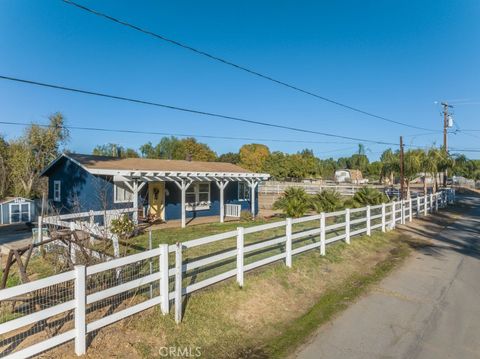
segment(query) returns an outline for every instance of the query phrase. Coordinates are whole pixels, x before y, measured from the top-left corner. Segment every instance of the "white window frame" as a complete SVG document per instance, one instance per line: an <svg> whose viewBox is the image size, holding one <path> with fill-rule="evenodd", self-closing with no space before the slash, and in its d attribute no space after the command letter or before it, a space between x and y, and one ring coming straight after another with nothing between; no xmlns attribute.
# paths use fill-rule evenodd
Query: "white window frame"
<svg viewBox="0 0 480 359"><path fill-rule="evenodd" d="M61 180L54 180L53 183L53 201L56 202L61 202ZM58 189L57 187L58 185ZM57 192L58 190L58 194Z"/></svg>
<svg viewBox="0 0 480 359"><path fill-rule="evenodd" d="M185 204L186 210L191 211L202 210L206 210L210 209L211 205L211 182L194 182L187 188L187 192L193 188L193 193L195 196L195 202L193 203L186 202ZM208 184L208 196L208 200L205 202L200 202L199 198L200 194L201 193L207 193L207 192L202 192L199 191L200 185L204 185L202 184Z"/></svg>
<svg viewBox="0 0 480 359"><path fill-rule="evenodd" d="M26 201L21 201L17 202L14 202L9 204L10 224L19 223L24 223L22 220L22 211L21 206L25 204L27 204L28 208L28 218L27 222L30 222L31 220L31 203ZM20 206L19 207L19 220L18 222L14 222L12 221L13 215L12 207L16 205Z"/></svg>
<svg viewBox="0 0 480 359"><path fill-rule="evenodd" d="M248 183L246 182L238 182L237 195L237 196L238 201L248 201L252 198L250 198L251 194L251 189ZM241 188L243 184L243 194L241 194Z"/></svg>
<svg viewBox="0 0 480 359"><path fill-rule="evenodd" d="M117 200L117 188L119 188L119 185L124 183L120 181L116 182L114 182L114 189L113 193L114 199L114 203L133 203L133 192L131 192L129 188L125 185L121 187L120 187L124 192L124 198L125 196L125 192L129 192L131 195L131 199Z"/></svg>

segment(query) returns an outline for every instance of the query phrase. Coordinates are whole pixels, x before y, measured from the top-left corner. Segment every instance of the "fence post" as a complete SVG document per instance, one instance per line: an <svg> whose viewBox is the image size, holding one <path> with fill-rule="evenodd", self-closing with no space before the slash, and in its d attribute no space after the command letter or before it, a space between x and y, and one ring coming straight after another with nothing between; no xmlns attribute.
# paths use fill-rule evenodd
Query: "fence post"
<svg viewBox="0 0 480 359"><path fill-rule="evenodd" d="M323 211L320 215L320 253L323 257L325 254L325 234L326 236L325 229L325 214Z"/></svg>
<svg viewBox="0 0 480 359"><path fill-rule="evenodd" d="M396 225L396 203L394 200L392 203L392 207L391 224L391 228L394 229L395 229Z"/></svg>
<svg viewBox="0 0 480 359"><path fill-rule="evenodd" d="M238 227L237 230L237 282L240 287L243 287L244 283L244 228L242 227Z"/></svg>
<svg viewBox="0 0 480 359"><path fill-rule="evenodd" d="M75 224L74 222L70 222L70 229L71 233L70 238L71 238L70 247L70 257L71 261L75 264L76 262L76 258L75 239L74 234L73 234L75 230Z"/></svg>
<svg viewBox="0 0 480 359"><path fill-rule="evenodd" d="M428 213L428 195L426 194L424 198L424 215L426 216Z"/></svg>
<svg viewBox="0 0 480 359"><path fill-rule="evenodd" d="M367 205L366 216L366 226L367 232L366 232L368 236L371 236L371 209L370 205Z"/></svg>
<svg viewBox="0 0 480 359"><path fill-rule="evenodd" d="M412 202L412 198L410 198L409 201L409 222L412 222L413 220L413 213L412 208L413 210Z"/></svg>
<svg viewBox="0 0 480 359"><path fill-rule="evenodd" d="M161 312L165 315L169 313L169 265L168 260L169 252L169 248L168 244L159 244L160 251L159 264L160 280L159 287L161 299L161 303L160 304L161 308Z"/></svg>
<svg viewBox="0 0 480 359"><path fill-rule="evenodd" d="M149 249L151 252L152 248L152 233L150 228L148 238L148 243ZM149 260L149 274L152 274L153 272L153 260L152 256ZM150 283L149 294L151 299L152 297L153 299L153 283Z"/></svg>
<svg viewBox="0 0 480 359"><path fill-rule="evenodd" d="M175 250L175 269L176 267L175 274L175 321L177 324L181 322L182 316L182 290L183 292L182 285L183 274L182 255L182 247L181 243L177 242Z"/></svg>
<svg viewBox="0 0 480 359"><path fill-rule="evenodd" d="M292 219L287 217L286 222L286 250L285 248L286 256L286 266L290 268L292 267Z"/></svg>
<svg viewBox="0 0 480 359"><path fill-rule="evenodd" d="M90 243L93 243L94 238L92 234L91 235L94 225L94 214L93 210L90 210L89 213L89 217L90 235Z"/></svg>
<svg viewBox="0 0 480 359"><path fill-rule="evenodd" d="M416 208L417 216L418 217L420 217L420 196L417 196L416 200L417 204L417 210Z"/></svg>
<svg viewBox="0 0 480 359"><path fill-rule="evenodd" d="M381 230L382 232L386 232L386 204L384 203L382 203L381 212L382 217L381 218Z"/></svg>
<svg viewBox="0 0 480 359"><path fill-rule="evenodd" d="M75 281L74 293L75 297L75 311L74 315L75 331L75 352L78 356L86 354L86 267L83 265L76 265L75 268L75 274L76 272Z"/></svg>
<svg viewBox="0 0 480 359"><path fill-rule="evenodd" d="M345 240L347 244L350 244L350 209L348 208L344 211L346 211L345 216Z"/></svg>
<svg viewBox="0 0 480 359"><path fill-rule="evenodd" d="M433 208L434 210L433 205L433 194L430 194L430 199L429 197L430 201L430 213L433 213Z"/></svg>
<svg viewBox="0 0 480 359"><path fill-rule="evenodd" d="M37 239L37 243L41 243L43 235L42 236L43 219L41 215L39 216L38 217L38 226Z"/></svg>

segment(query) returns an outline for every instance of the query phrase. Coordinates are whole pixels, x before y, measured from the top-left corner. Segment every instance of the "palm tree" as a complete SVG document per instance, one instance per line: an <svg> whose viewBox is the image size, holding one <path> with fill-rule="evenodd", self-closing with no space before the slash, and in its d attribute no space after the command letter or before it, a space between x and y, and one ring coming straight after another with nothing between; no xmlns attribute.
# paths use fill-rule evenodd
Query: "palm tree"
<svg viewBox="0 0 480 359"><path fill-rule="evenodd" d="M404 176L405 182L407 189L407 198L410 198L410 184L413 179L416 178L422 167L423 153L425 153L421 150L408 150L404 156Z"/></svg>
<svg viewBox="0 0 480 359"><path fill-rule="evenodd" d="M400 163L398 154L393 152L391 149L387 149L387 150L383 152L380 158L382 165L381 177L381 181L386 177L390 178L390 184L393 184L394 180L394 175L399 172Z"/></svg>
<svg viewBox="0 0 480 359"><path fill-rule="evenodd" d="M353 200L354 204L361 206L372 205L378 205L387 202L387 198L385 194L379 191L374 188L368 187L363 187L354 194Z"/></svg>
<svg viewBox="0 0 480 359"><path fill-rule="evenodd" d="M324 190L315 195L311 200L311 204L313 209L318 213L325 212L332 212L342 207L342 199L340 193L336 191L332 190Z"/></svg>
<svg viewBox="0 0 480 359"><path fill-rule="evenodd" d="M287 217L291 217L296 218L301 217L309 211L311 207L311 201L309 196L303 188L294 187L290 187L285 190L283 194L273 205L273 209L283 210L282 211Z"/></svg>

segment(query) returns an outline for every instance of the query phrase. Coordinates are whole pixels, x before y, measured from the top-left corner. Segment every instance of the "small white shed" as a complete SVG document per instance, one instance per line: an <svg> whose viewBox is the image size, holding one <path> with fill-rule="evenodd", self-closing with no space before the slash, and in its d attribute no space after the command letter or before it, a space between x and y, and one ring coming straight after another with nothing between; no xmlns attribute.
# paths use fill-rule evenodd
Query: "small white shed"
<svg viewBox="0 0 480 359"><path fill-rule="evenodd" d="M0 201L0 224L15 224L20 223L31 222L36 220L36 210L35 201L33 200L20 197L11 197Z"/></svg>

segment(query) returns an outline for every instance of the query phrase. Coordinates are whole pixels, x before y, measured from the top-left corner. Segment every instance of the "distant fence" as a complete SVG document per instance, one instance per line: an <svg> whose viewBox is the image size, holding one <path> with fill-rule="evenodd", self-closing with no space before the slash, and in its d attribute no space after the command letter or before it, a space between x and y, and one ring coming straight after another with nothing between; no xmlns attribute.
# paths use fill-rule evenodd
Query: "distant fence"
<svg viewBox="0 0 480 359"><path fill-rule="evenodd" d="M455 194L453 190L443 192L413 199L292 219L288 219L252 227L240 227L236 230L171 245L161 244L158 248L91 266L76 266L74 270L0 291L0 358L22 358L35 355L66 342L74 340L76 355L83 355L86 351L86 336L103 327L144 310L158 305L163 313L168 315L171 303L174 307L175 320L179 323L182 318L183 296L235 276L239 286L243 286L245 272L284 259L286 266L291 267L293 256L311 250L318 249L321 255L325 255L326 245L338 241L350 242L352 237L395 228L396 224L412 220L414 216L420 216L435 212L455 200ZM256 236L265 233L272 235L259 241ZM189 251L200 248L196 256L189 256ZM20 301L24 304L15 310L12 304Z"/></svg>
<svg viewBox="0 0 480 359"><path fill-rule="evenodd" d="M307 193L311 194L315 194L325 189L334 190L345 196L353 196L359 189L368 186L366 185L345 184L323 183L315 183L293 182L268 181L262 182L259 186L259 194L282 194L287 188L292 187L296 187L303 188ZM374 187L383 190L385 186L377 185L367 185L370 187Z"/></svg>

